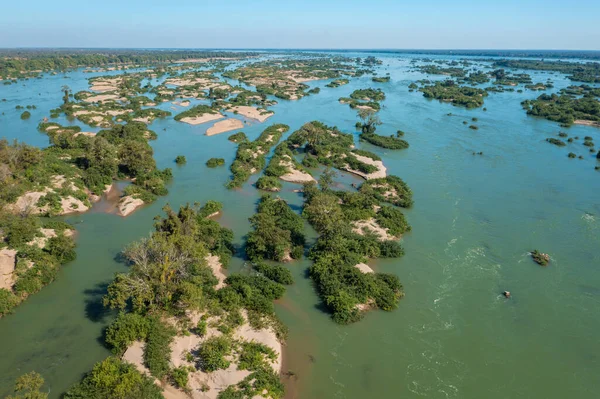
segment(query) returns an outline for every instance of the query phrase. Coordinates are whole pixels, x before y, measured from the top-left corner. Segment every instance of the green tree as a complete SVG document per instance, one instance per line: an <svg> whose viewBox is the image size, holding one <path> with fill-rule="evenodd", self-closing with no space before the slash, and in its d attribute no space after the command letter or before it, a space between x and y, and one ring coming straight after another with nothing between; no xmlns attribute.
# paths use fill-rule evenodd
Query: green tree
<svg viewBox="0 0 600 399"><path fill-rule="evenodd" d="M377 111L375 111L369 108L360 108L357 113L358 117L362 120L362 133L374 133L376 129L376 126L381 125L382 123L378 116L374 113Z"/></svg>
<svg viewBox="0 0 600 399"><path fill-rule="evenodd" d="M319 179L319 184L320 186L323 191L327 191L334 182L334 179L337 177L337 173L332 168L328 166L324 172L321 175Z"/></svg>
<svg viewBox="0 0 600 399"><path fill-rule="evenodd" d="M66 106L69 102L69 98L71 90L69 86L68 85L64 85L61 87L61 91L64 93L63 98L63 102Z"/></svg>
<svg viewBox="0 0 600 399"><path fill-rule="evenodd" d="M6 399L46 399L49 395L40 391L44 383L44 378L38 373L32 370L32 372L25 374L21 376L16 380L14 389L15 395L7 396Z"/></svg>

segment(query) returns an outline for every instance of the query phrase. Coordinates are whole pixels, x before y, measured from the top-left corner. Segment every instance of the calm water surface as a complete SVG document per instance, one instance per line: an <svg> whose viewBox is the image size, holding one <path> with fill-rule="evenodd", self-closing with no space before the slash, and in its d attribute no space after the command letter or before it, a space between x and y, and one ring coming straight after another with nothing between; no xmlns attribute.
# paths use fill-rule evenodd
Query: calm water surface
<svg viewBox="0 0 600 399"><path fill-rule="evenodd" d="M372 268L399 275L407 293L396 312L370 312L362 322L349 326L336 326L321 309L319 300L306 276L307 260L289 264L297 280L277 306L278 313L290 329L284 367L297 375L288 381L290 397L301 398L594 398L600 388L600 341L596 336L600 326L600 200L600 172L594 171L595 159L579 141L560 149L543 141L559 132L558 124L527 117L519 102L539 95L535 92L491 94L485 101L486 110L466 110L426 99L418 92L408 93L408 83L426 76L409 70L410 56L384 56L380 74L390 72L391 83L372 83L369 76L351 80L351 84L334 89L325 88L326 81L309 83L322 88L321 93L295 102L281 102L273 108L276 113L267 123L287 123L293 132L305 122L316 119L354 134L355 112L336 100L358 88L381 87L387 95L380 117L384 123L377 133L390 134L403 129L411 146L405 151L390 151L360 143L360 147L380 154L389 172L404 178L414 191L415 207L405 212L414 230L402 239L407 254L401 259L373 261ZM26 301L13 315L0 319L0 395L8 394L17 375L33 370L43 373L53 399L110 352L102 346L102 331L115 315L105 312L98 303L114 273L126 268L115 259L124 245L150 233L153 218L167 202L174 207L190 202L214 199L225 203L221 223L235 231L237 246L242 244L260 194L252 185L257 175L239 191L227 191L223 185L229 177L228 168L208 169L204 164L209 157L224 157L229 165L235 156L236 145L227 141L228 134L210 137L204 136L207 125L190 127L169 119L151 124L160 137L152 143L160 167L174 167L174 176L169 195L125 219L95 211L65 219L78 227L78 259L64 267L56 281ZM16 138L38 146L47 146L47 136L36 132L37 122L61 102L60 86L67 84L76 92L87 88L86 78L95 75L71 72L0 87L0 132L0 137ZM527 252L537 248L552 255L551 265L543 269L532 262ZM563 76L532 72L534 83L554 79L556 91L570 84ZM600 143L600 129L582 126L565 129L571 136L591 136ZM280 194L299 210L303 200L288 183ZM30 120L23 122L14 106L36 104ZM252 140L268 125L254 124L243 130ZM172 161L179 153L187 156L187 165L178 169ZM479 130L470 130L461 121L477 117ZM584 155L584 160L567 159L569 151ZM243 259L235 259L230 270L243 268ZM499 293L509 289L514 297L506 301ZM352 176L342 175L339 180L361 182Z"/></svg>

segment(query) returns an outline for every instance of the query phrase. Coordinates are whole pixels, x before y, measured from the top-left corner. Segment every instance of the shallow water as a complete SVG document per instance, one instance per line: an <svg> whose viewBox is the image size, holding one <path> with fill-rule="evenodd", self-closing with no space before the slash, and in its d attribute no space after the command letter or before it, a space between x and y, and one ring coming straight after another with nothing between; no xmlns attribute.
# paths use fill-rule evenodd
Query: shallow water
<svg viewBox="0 0 600 399"><path fill-rule="evenodd" d="M336 100L358 88L381 87L386 93L378 134L391 134L403 129L411 146L407 151L389 151L360 143L360 147L379 153L390 173L402 177L414 190L415 207L405 212L414 230L402 239L407 254L401 259L374 261L373 269L398 274L407 294L395 312L370 312L362 322L349 326L336 326L324 312L306 274L307 260L289 264L297 280L277 306L278 313L290 329L284 366L297 374L289 383L289 396L300 398L507 398L594 397L600 386L600 342L594 335L600 327L600 231L599 172L593 170L596 162L579 141L561 149L543 141L561 131L558 124L527 117L519 102L540 95L536 92L492 93L485 99L486 110L466 110L426 99L418 92L408 93L407 84L425 76L408 70L410 55L387 55L381 71L392 76L390 83L372 83L369 76L355 79L348 85L333 89L323 87L327 82L310 82L322 92L295 102L282 101L272 109L277 113L264 124L253 123L243 131L253 140L269 123L287 123L293 131L306 122L315 119L354 133L355 112ZM110 352L101 345L103 329L114 315L104 312L98 302L114 273L125 269L115 258L124 245L149 233L153 218L168 201L174 208L184 203L212 199L224 202L223 224L235 230L236 244L241 245L260 193L251 185L258 175L238 191L225 190L228 168L207 169L203 163L210 157L224 157L228 166L234 158L236 145L227 141L228 134L204 137L207 124L193 127L169 120L155 121L151 126L160 137L152 144L160 167L174 167L174 178L168 196L126 218L94 212L67 218L78 229L78 260L64 267L57 280L0 321L0 395L8 393L15 377L32 369L44 374L53 399ZM61 102L60 87L66 83L75 91L87 88L86 78L95 75L71 72L0 87L0 114L0 135L44 146L48 138L35 130L38 121ZM543 269L532 262L527 253L536 248L553 256L551 264ZM564 130L571 136L591 136L600 143L600 129L578 126ZM556 91L570 84L563 76L531 72L534 82L553 78ZM298 207L303 201L292 189L298 187L287 183L281 195ZM16 105L36 104L31 120L20 121ZM479 129L475 132L461 123L477 116ZM187 165L177 168L172 160L181 153L187 157ZM567 159L569 150L585 156L584 160ZM241 269L244 261L235 258L231 270ZM503 289L513 292L510 301L500 296ZM361 181L345 175L344 180Z"/></svg>

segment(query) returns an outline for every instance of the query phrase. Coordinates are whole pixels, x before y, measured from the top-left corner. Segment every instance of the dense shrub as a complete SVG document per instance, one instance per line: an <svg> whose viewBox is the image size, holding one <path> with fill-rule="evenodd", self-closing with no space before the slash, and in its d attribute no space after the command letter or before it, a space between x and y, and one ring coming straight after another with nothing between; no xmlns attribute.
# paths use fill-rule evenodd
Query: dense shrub
<svg viewBox="0 0 600 399"><path fill-rule="evenodd" d="M270 265L266 263L262 262L258 262L253 265L255 270L269 279L281 284L288 285L293 284L293 278L290 270L281 265Z"/></svg>
<svg viewBox="0 0 600 399"><path fill-rule="evenodd" d="M258 206L258 212L249 219L254 230L248 234L246 246L246 253L251 260L256 260L267 259L281 261L287 257L291 257L291 252L293 248L298 246L303 247L305 239L303 232L304 225L301 217L292 211L285 201L265 195L261 199Z"/></svg>
<svg viewBox="0 0 600 399"><path fill-rule="evenodd" d="M211 158L206 162L206 166L212 168L219 167L217 166L222 166L225 164L225 160L222 158Z"/></svg>

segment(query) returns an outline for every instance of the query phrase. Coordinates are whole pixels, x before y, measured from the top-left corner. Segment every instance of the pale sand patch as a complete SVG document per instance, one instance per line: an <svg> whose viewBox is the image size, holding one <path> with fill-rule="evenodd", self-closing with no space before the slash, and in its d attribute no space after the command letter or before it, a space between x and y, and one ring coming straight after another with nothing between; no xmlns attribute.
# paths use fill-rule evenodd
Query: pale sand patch
<svg viewBox="0 0 600 399"><path fill-rule="evenodd" d="M82 202L83 201L71 196L65 198L61 198L61 208L62 210L60 214L63 215L74 213L86 212L90 208Z"/></svg>
<svg viewBox="0 0 600 399"><path fill-rule="evenodd" d="M364 235L368 232L374 233L378 238L381 241L395 240L396 238L388 233L388 229L383 227L379 226L374 218L369 218L369 219L350 222L353 226L352 231L360 235Z"/></svg>
<svg viewBox="0 0 600 399"><path fill-rule="evenodd" d="M243 122L237 119L230 118L225 120L217 122L214 125L207 129L206 134L208 136L210 136L226 132L233 130L240 129L244 127Z"/></svg>
<svg viewBox="0 0 600 399"><path fill-rule="evenodd" d="M51 176L51 184L53 188L57 189L62 188L64 184L66 181L66 179L64 175L54 175L56 176Z"/></svg>
<svg viewBox="0 0 600 399"><path fill-rule="evenodd" d="M366 274L369 273L374 273L373 269L366 264L364 263L360 263L354 266L361 271L361 272Z"/></svg>
<svg viewBox="0 0 600 399"><path fill-rule="evenodd" d="M308 182L315 181L314 177L309 174L299 170L295 168L289 156L284 157L288 159L285 161L281 160L280 165L286 167L288 171L287 173L279 177L280 179L288 182L297 183L304 183Z"/></svg>
<svg viewBox="0 0 600 399"><path fill-rule="evenodd" d="M105 114L112 116L118 116L132 112L134 111L129 109L125 109L123 110L111 110L105 111Z"/></svg>
<svg viewBox="0 0 600 399"><path fill-rule="evenodd" d="M84 136L91 137L95 137L96 135L96 133L92 132L78 132L74 134L73 137Z"/></svg>
<svg viewBox="0 0 600 399"><path fill-rule="evenodd" d="M210 254L205 258L209 267L210 267L213 273L218 280L218 282L214 289L218 289L217 290L225 286L224 282L226 278L225 274L223 272L222 265L218 256L214 256Z"/></svg>
<svg viewBox="0 0 600 399"><path fill-rule="evenodd" d="M385 178L387 169L384 165L382 161L376 161L368 157L356 154L351 154L359 160L359 161L369 165L372 165L378 168L378 170L374 172L369 174L359 171L350 169L347 165L344 169L349 172L360 176L368 180L370 179Z"/></svg>
<svg viewBox="0 0 600 399"><path fill-rule="evenodd" d="M44 130L48 131L55 130L59 128L60 127L52 125L50 126L49 126Z"/></svg>
<svg viewBox="0 0 600 399"><path fill-rule="evenodd" d="M587 120L575 120L574 123L575 124L589 126L600 127L600 122L593 121Z"/></svg>
<svg viewBox="0 0 600 399"><path fill-rule="evenodd" d="M142 117L134 118L133 121L141 122L146 124L150 124L153 120L154 118L150 116L146 116L148 117Z"/></svg>
<svg viewBox="0 0 600 399"><path fill-rule="evenodd" d="M139 372L146 375L151 376L150 372L144 365L143 356L145 343L139 341L135 341L126 351L123 355L122 360L132 364L137 368Z"/></svg>
<svg viewBox="0 0 600 399"><path fill-rule="evenodd" d="M356 108L354 109L364 109L373 111L377 111L375 109L369 106L363 105L358 105L354 107Z"/></svg>
<svg viewBox="0 0 600 399"><path fill-rule="evenodd" d="M262 123L275 114L272 110L267 112L264 110L260 110L255 107L249 106L236 106L227 109L232 112L236 112L241 115L245 116L245 117L257 120Z"/></svg>
<svg viewBox="0 0 600 399"><path fill-rule="evenodd" d="M227 369L207 373L197 370L188 374L188 387L190 391L188 395L169 384L161 384L155 379L155 383L163 388L165 399L182 399L186 398L201 399L216 399L218 395L230 385L235 385L252 373L246 370L238 370L237 363L233 362ZM246 322L235 330L233 337L236 340L261 343L270 347L276 352L277 358L271 365L275 373L280 374L282 362L282 344L278 341L275 333L271 330L254 330L247 322L247 312L241 311ZM186 354L196 350L207 338L223 335L216 328L208 327L206 335L201 337L193 333L187 336L176 336L171 344L171 357L170 362L172 367L195 366L186 360ZM144 343L137 341L130 346L123 356L123 360L133 364L142 374L151 375L143 363ZM196 324L200 319L201 314L194 312L189 315L192 323ZM209 389L205 392L201 391L204 386Z"/></svg>
<svg viewBox="0 0 600 399"><path fill-rule="evenodd" d="M113 94L105 94L101 95L97 95L88 97L85 99L83 99L84 102L93 103L101 102L111 100L118 100L120 96Z"/></svg>
<svg viewBox="0 0 600 399"><path fill-rule="evenodd" d="M355 308L362 312L368 311L369 310L375 307L376 303L375 302L372 298L369 298L366 303L363 303L355 305Z"/></svg>
<svg viewBox="0 0 600 399"><path fill-rule="evenodd" d="M208 113L199 116L182 118L180 121L191 125L197 125L216 120L224 118L223 114L217 113L214 114Z"/></svg>
<svg viewBox="0 0 600 399"><path fill-rule="evenodd" d="M46 245L49 239L53 237L57 237L57 235L54 229L47 229L41 228L40 231L43 235L42 237L36 237L31 241L27 243L27 245L32 246L36 246L39 248L44 248Z"/></svg>
<svg viewBox="0 0 600 399"><path fill-rule="evenodd" d="M277 356L276 360L271 365L273 371L277 374L281 373L282 361L282 345L279 341L275 333L270 329L255 330L246 322L234 332L234 338L236 338L244 341L257 342L265 345L271 348L276 352ZM243 317L247 320L246 313Z"/></svg>
<svg viewBox="0 0 600 399"><path fill-rule="evenodd" d="M96 195L92 193L87 190L88 195L91 202L98 202L102 198L101 195ZM109 185L105 185L105 189L104 189L102 194L107 195L114 187L113 183Z"/></svg>
<svg viewBox="0 0 600 399"><path fill-rule="evenodd" d="M315 181L314 177L313 177L309 174L303 172L296 169L294 169L289 172L281 176L280 175L280 179L288 182L297 183L304 183L308 182Z"/></svg>
<svg viewBox="0 0 600 399"><path fill-rule="evenodd" d="M314 77L300 77L293 75L295 74L290 74L286 76L297 83L302 83L311 81L322 80L326 78Z"/></svg>
<svg viewBox="0 0 600 399"><path fill-rule="evenodd" d="M45 195L52 190L48 188L45 188L44 191L28 192L17 198L16 202L12 206L13 212L26 213L30 212L36 214L47 212L48 206L41 207L37 207L37 203L41 197Z"/></svg>
<svg viewBox="0 0 600 399"><path fill-rule="evenodd" d="M172 104L183 107L188 107L190 105L190 101L186 101L188 100L180 102L176 101L172 102Z"/></svg>
<svg viewBox="0 0 600 399"><path fill-rule="evenodd" d="M106 78L94 80L91 84L90 90L98 92L104 92L117 90L118 86L122 81L122 77L116 77L114 78Z"/></svg>
<svg viewBox="0 0 600 399"><path fill-rule="evenodd" d="M15 269L16 261L16 257L17 251L10 249L0 249L0 289L11 290L14 283L14 277L13 273Z"/></svg>
<svg viewBox="0 0 600 399"><path fill-rule="evenodd" d="M102 93L103 92L108 92L117 90L117 88L118 87L107 84L99 84L97 85L95 84L90 87L91 92L92 91L98 92Z"/></svg>
<svg viewBox="0 0 600 399"><path fill-rule="evenodd" d="M50 179L52 186L52 188L58 189L59 188L64 188L67 181L66 177L62 175L55 175L50 178ZM67 188L73 191L76 191L80 189L71 181L69 181L69 184Z"/></svg>
<svg viewBox="0 0 600 399"><path fill-rule="evenodd" d="M130 196L124 196L119 202L117 208L117 214L124 217L128 216L132 213L138 208L144 205L144 200Z"/></svg>

